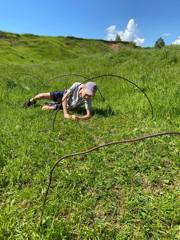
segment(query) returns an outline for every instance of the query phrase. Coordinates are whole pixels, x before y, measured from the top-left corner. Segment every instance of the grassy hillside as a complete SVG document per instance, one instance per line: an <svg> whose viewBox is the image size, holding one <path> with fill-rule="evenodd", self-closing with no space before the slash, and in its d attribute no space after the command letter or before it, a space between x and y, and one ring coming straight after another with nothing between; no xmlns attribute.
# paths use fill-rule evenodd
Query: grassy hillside
<svg viewBox="0 0 180 240"><path fill-rule="evenodd" d="M114 51L111 47L112 43L107 41L101 40L96 40L77 38L69 36L70 37L57 37L41 36L30 34L16 34L0 31L0 59L1 63L5 63L14 62L22 63L29 62L27 63L47 62L47 58L50 61L61 61L65 59L74 58L78 58L81 54L85 56L89 54L106 53ZM124 47L126 46L131 48L132 44L126 43L115 43L115 50L122 46Z"/></svg>
<svg viewBox="0 0 180 240"><path fill-rule="evenodd" d="M167 47L163 49L140 49L122 48L114 53L106 42L81 40L59 37L15 36L11 43L8 39L1 39L0 76L0 188L1 195L0 202L0 239L53 239L138 239L179 239L178 195L179 187L179 140L178 136L156 138L132 144L112 146L82 157L75 157L63 161L56 170L53 176L53 182L45 209L42 227L39 227L40 215L44 194L47 186L49 171L56 160L66 154L85 150L97 145L112 141L131 138L151 133L165 131L179 131L180 113L179 81L180 71L180 47ZM111 77L97 78L97 83L106 100L102 101L98 92L93 102L94 116L88 121L70 121L63 118L62 112L58 113L53 132L52 125L55 112L45 112L40 109L44 101L29 109L23 109L22 104L25 100L38 93L67 88L75 81L83 81L82 78L73 76L65 77L60 76L68 73L76 73L90 77L106 73L122 75L140 86L150 98L154 109L154 116L152 120L149 104L142 94L135 87L124 81Z"/></svg>

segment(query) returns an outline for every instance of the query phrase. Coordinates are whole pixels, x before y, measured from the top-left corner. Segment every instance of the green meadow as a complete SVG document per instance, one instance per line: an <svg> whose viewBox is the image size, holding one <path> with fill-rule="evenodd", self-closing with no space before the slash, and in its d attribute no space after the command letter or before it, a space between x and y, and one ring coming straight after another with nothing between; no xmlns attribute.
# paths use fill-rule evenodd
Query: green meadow
<svg viewBox="0 0 180 240"><path fill-rule="evenodd" d="M71 37L50 37L27 34L22 35L0 32L0 208L0 239L16 240L49 240L70 239L119 240L180 239L179 196L179 136L165 136L129 144L113 145L85 155L69 158L62 161L54 171L52 183L48 196L41 225L40 219L45 192L47 188L49 173L52 166L61 156L87 150L91 148L108 142L133 138L153 133L169 131L179 131L180 117L180 46L168 46L161 49L147 48L136 48L131 44L117 43L115 50L106 42L95 40L78 39ZM128 79L138 85L148 96L153 106L154 114L153 119L150 106L142 92L133 85L116 77L103 77L95 80L105 100L97 93L93 101L94 115L89 121L76 121L64 119L60 110L55 117L56 111L49 112L40 110L45 101L38 102L35 106L25 109L22 106L25 101L38 93L66 89L75 82L82 82L86 79L70 74L77 74L91 78L98 75L109 74L119 75ZM75 114L84 114L84 108L74 111Z"/></svg>

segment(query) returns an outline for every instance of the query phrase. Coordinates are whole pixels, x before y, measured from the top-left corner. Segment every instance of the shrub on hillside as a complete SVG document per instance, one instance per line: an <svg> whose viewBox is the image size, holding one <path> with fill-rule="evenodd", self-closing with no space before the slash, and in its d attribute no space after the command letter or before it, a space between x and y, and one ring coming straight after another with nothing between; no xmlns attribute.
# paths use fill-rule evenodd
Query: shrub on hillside
<svg viewBox="0 0 180 240"><path fill-rule="evenodd" d="M41 36L29 33L26 33L22 34L22 36L27 37L39 37Z"/></svg>
<svg viewBox="0 0 180 240"><path fill-rule="evenodd" d="M117 34L115 40L115 41L120 42L121 42L121 38L120 38L119 34Z"/></svg>
<svg viewBox="0 0 180 240"><path fill-rule="evenodd" d="M127 44L131 47L136 48L137 47L135 42L129 42L129 44Z"/></svg>
<svg viewBox="0 0 180 240"><path fill-rule="evenodd" d="M161 38L159 38L155 43L154 47L157 48L161 48L165 46L165 43L163 39Z"/></svg>

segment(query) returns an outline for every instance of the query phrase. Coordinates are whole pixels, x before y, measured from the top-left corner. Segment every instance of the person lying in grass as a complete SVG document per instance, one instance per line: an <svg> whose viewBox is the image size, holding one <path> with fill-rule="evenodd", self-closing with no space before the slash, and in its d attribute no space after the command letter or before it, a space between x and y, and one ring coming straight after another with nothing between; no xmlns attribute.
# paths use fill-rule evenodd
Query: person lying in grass
<svg viewBox="0 0 180 240"><path fill-rule="evenodd" d="M38 100L45 99L50 99L54 101L54 105L47 105L47 104L42 107L43 110L49 110L62 109L64 114L64 118L69 119L77 120L81 119L85 120L91 118L92 114L92 97L94 97L97 89L96 83L92 82L88 82L84 84L78 83L80 82L75 82L69 89L62 91L58 91L43 93L41 93L33 97L26 102L25 101L24 107L29 107L35 104ZM86 113L84 116L80 116L72 115L69 114L69 110L76 108L82 105L83 104L85 105Z"/></svg>

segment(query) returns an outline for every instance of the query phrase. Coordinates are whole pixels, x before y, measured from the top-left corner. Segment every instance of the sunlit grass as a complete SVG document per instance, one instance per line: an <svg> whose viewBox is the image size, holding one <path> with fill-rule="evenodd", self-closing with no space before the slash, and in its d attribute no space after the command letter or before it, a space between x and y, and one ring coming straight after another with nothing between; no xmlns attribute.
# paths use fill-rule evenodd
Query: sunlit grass
<svg viewBox="0 0 180 240"><path fill-rule="evenodd" d="M84 157L78 157L63 161L55 171L52 185L45 211L42 228L39 230L40 213L49 171L54 162L63 155L83 150L110 141L132 138L150 133L172 130L179 131L179 93L180 55L176 48L166 48L167 53L160 50L140 49L123 50L118 53L96 54L52 63L51 61L47 64L36 63L16 64L1 64L0 77L0 132L1 136L0 141L0 188L1 194L0 239L125 239L178 239L178 214L177 210L178 194L178 151L179 143L177 137L163 137L129 145L114 146L100 150ZM154 118L152 118L149 104L141 92L126 82L110 77L105 77L96 81L105 99L104 103L98 92L93 103L95 111L93 118L88 121L76 122L64 120L62 112L58 113L55 124L55 131L52 130L54 112L43 112L40 105L26 110L22 108L23 102L34 94L66 88L76 81L82 81L84 79L72 76L66 77L60 77L49 83L49 79L67 73L78 73L90 77L106 73L121 75L138 84L147 94L152 102L154 110Z"/></svg>

